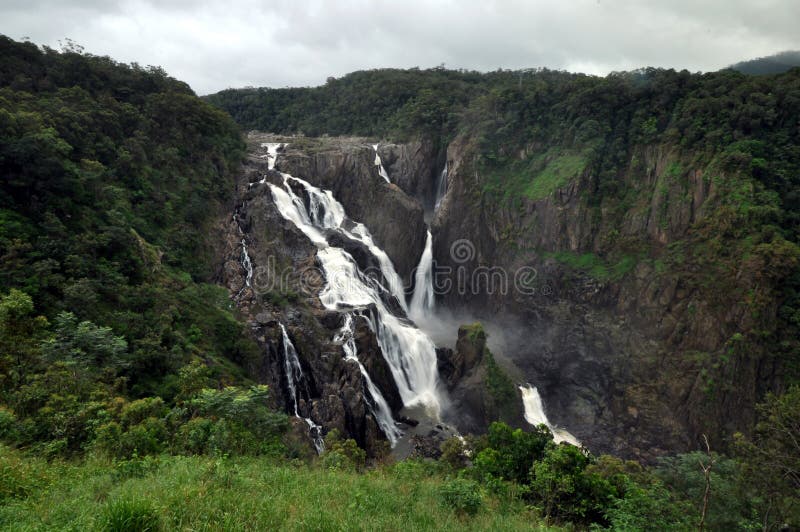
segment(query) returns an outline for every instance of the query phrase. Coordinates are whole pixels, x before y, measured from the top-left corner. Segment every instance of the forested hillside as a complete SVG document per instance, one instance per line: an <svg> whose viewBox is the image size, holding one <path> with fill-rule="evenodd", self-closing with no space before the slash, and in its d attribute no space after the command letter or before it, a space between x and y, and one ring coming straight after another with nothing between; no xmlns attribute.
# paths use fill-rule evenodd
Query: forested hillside
<svg viewBox="0 0 800 532"><path fill-rule="evenodd" d="M786 51L773 55L740 62L730 66L730 68L746 74L757 75L764 75L782 73L800 66L800 51Z"/></svg>
<svg viewBox="0 0 800 532"><path fill-rule="evenodd" d="M199 100L186 85L167 76L161 69L117 64L109 58L49 50L4 38L0 39L0 347L0 431L14 443L55 455L81 452L93 444L104 445L115 454L162 449L193 413L186 409L174 412L169 427L162 417L178 399L183 405L207 382L242 383L245 376L235 363L256 355L256 346L242 334L242 327L231 314L227 291L211 283L211 225L231 197L244 146L230 117Z"/></svg>

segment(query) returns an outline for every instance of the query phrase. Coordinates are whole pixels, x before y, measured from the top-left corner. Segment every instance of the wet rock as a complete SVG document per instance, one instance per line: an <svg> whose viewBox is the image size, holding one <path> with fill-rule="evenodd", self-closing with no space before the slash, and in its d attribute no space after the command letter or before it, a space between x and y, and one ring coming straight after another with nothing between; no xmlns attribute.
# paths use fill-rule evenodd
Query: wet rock
<svg viewBox="0 0 800 532"><path fill-rule="evenodd" d="M266 312L261 312L255 315L255 322L261 325L275 325L275 322L273 314Z"/></svg>
<svg viewBox="0 0 800 532"><path fill-rule="evenodd" d="M306 236L277 212L268 184L258 182L266 177L268 183L280 183L280 175L266 170L264 161L250 157L247 162L239 190L235 216L229 215L218 223L219 263L216 280L229 289L238 314L251 325L248 329L260 348L260 356L241 361L253 380L270 385L273 406L293 415L293 404L285 375L285 356L279 322L285 326L297 352L304 376L304 384L297 389L299 414L322 426L325 433L335 427L348 437L353 437L370 455L385 451L385 438L369 412L363 380L357 365L345 361L341 346L331 340L342 324L342 314L325 309L317 297L325 281L315 266L316 248ZM359 355L376 375L376 382L386 390L387 400L398 409L403 405L373 334L367 326L358 329ZM243 289L246 272L241 263L243 237L246 241L254 272L252 287ZM293 419L292 442L308 438L305 421Z"/></svg>
<svg viewBox="0 0 800 532"><path fill-rule="evenodd" d="M439 459L442 453L440 447L442 439L436 437L437 433L434 432L433 434L426 436L415 435L410 438L411 451L410 456L412 458L425 459Z"/></svg>
<svg viewBox="0 0 800 532"><path fill-rule="evenodd" d="M330 330L339 330L342 326L344 321L341 313L333 311L322 311L318 314L318 318L321 324L326 328Z"/></svg>
<svg viewBox="0 0 800 532"><path fill-rule="evenodd" d="M432 209L434 201L436 180L444 165L443 154L438 153L432 141L428 140L411 141L406 144L379 144L378 152L386 169L394 183L407 194L419 200L426 209Z"/></svg>
<svg viewBox="0 0 800 532"><path fill-rule="evenodd" d="M420 421L410 418L406 416L401 416L396 420L400 423L402 423L410 427L414 427L418 426L419 422Z"/></svg>
<svg viewBox="0 0 800 532"><path fill-rule="evenodd" d="M451 390L459 383L463 376L473 371L482 361L486 345L487 336L480 323L472 325L459 327L457 341L455 350L444 348L437 349L437 356L440 373L447 385Z"/></svg>
<svg viewBox="0 0 800 532"><path fill-rule="evenodd" d="M716 379L727 384L710 399L701 392L705 365L696 358L722 356L730 336L753 326L739 297L715 287L685 286L699 274L690 270L691 259L686 257L685 271L671 274L657 270L671 244L696 242L698 226L719 201L714 183L698 169L686 169L679 178L669 179L668 169L690 164L676 149L665 146L639 147L617 185L629 189L638 199L623 213L610 204L585 201L596 193L597 179L588 168L547 197L504 202L475 193L484 178L472 162L480 155L471 137L457 137L448 149L449 175L447 196L433 220L434 258L439 266L462 272L468 286L441 294L437 303L452 310L463 310L502 331L503 353L522 369L526 380L538 387L550 420L567 428L594 451L648 459L665 450L680 451L694 448L702 432L724 441L731 432L752 426L753 407L764 390L775 388L775 364L759 356L737 357ZM621 243L651 255L639 259L632 271L622 276L596 275L556 260L554 256L591 256L614 265ZM475 272L490 266L508 274L511 282L508 292L483 290L475 281ZM481 400L476 389L461 386L473 376L465 375L455 391L453 401L479 406ZM447 376L459 374L458 350L451 355L440 353L440 367ZM513 284L513 276L523 267L533 272L524 291ZM458 240L469 241L468 257L453 257L450 248ZM527 146L524 157L547 156L547 146ZM741 287L750 286L753 280L742 270L734 281Z"/></svg>
<svg viewBox="0 0 800 532"><path fill-rule="evenodd" d="M355 320L355 340L359 359L375 384L381 391L390 408L395 412L399 411L403 405L399 392L390 368L381 351L375 335L371 330L365 319L361 318Z"/></svg>

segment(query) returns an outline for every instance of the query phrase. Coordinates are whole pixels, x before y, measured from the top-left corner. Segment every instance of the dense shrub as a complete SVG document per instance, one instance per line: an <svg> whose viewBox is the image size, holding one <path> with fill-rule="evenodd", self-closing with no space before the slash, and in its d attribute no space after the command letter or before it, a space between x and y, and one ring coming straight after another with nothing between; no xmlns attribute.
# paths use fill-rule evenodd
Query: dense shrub
<svg viewBox="0 0 800 532"><path fill-rule="evenodd" d="M440 497L443 505L452 509L458 513L470 515L476 514L480 509L482 505L482 498L479 485L474 481L462 478L457 478L444 483L439 490Z"/></svg>
<svg viewBox="0 0 800 532"><path fill-rule="evenodd" d="M549 448L543 458L531 466L531 495L541 504L545 518L556 517L565 521L573 521L590 523L603 521L606 508L610 506L618 494L611 483L600 475L586 470L591 461L590 454L574 446L564 444Z"/></svg>
<svg viewBox="0 0 800 532"><path fill-rule="evenodd" d="M467 462L466 452L467 450L461 438L456 437L452 437L442 442L441 446L440 446L442 453L439 459L441 462L447 464L451 469L458 470L464 468Z"/></svg>
<svg viewBox="0 0 800 532"><path fill-rule="evenodd" d="M528 483L531 464L543 457L548 446L552 444L552 435L546 427L540 426L529 432L518 429L513 429L505 423L495 422L490 425L486 439L479 442L474 451L474 466L473 473L483 479L491 477L515 481L522 484Z"/></svg>
<svg viewBox="0 0 800 532"><path fill-rule="evenodd" d="M364 468L366 461L366 452L358 446L354 439L344 439L338 429L333 429L325 436L325 450L321 457L321 462L323 466L329 469L340 470L353 470L360 471Z"/></svg>
<svg viewBox="0 0 800 532"><path fill-rule="evenodd" d="M56 468L41 460L27 460L10 452L0 443L0 505L11 499L22 499L35 491L44 487L50 482L50 475L56 474Z"/></svg>

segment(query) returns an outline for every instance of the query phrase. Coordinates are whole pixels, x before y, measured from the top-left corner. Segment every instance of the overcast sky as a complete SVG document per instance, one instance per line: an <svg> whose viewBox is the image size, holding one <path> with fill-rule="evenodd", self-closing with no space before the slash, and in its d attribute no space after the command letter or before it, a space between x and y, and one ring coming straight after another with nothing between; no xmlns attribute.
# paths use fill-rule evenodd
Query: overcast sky
<svg viewBox="0 0 800 532"><path fill-rule="evenodd" d="M172 75L187 82L202 95L229 87L256 86L281 87L322 84L328 76L339 76L355 70L383 67L433 67L444 63L449 68L479 69L545 67L599 74L645 66L684 68L694 71L715 70L735 62L800 47L800 0L540 0L259 0L0 0L0 32L14 39L30 38L33 42L59 48L59 41L69 37L91 53L111 56L119 61L162 66Z"/></svg>

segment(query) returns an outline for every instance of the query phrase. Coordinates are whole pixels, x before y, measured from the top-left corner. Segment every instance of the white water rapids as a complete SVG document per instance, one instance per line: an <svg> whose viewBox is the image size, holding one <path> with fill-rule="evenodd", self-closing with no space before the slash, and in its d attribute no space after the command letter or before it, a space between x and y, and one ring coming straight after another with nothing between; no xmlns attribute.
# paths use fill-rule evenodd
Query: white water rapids
<svg viewBox="0 0 800 532"><path fill-rule="evenodd" d="M248 252L246 240L242 229L238 219L238 214L234 214L233 219L237 226L238 233L242 236L241 242L242 250L240 259L240 263L245 271L245 283L234 298L236 299L240 298L243 292L252 285L252 280L254 272L252 262Z"/></svg>
<svg viewBox="0 0 800 532"><path fill-rule="evenodd" d="M402 282L390 259L374 242L366 227L357 223L350 229L344 210L329 191L324 191L301 179L283 173L283 187L269 185L276 205L282 216L293 223L318 247L317 258L327 281L319 296L325 308L338 311L361 309L373 330L396 383L403 403L408 407L422 407L431 418L438 419L442 410L435 346L428 336L407 320L392 313L382 297L387 293L395 297L402 308L406 308ZM350 239L363 243L377 260L388 287L361 272L353 257L344 249L329 245L323 231L335 231ZM309 208L292 189L291 184L302 186L309 199Z"/></svg>
<svg viewBox="0 0 800 532"><path fill-rule="evenodd" d="M519 386L522 396L524 408L524 417L529 424L536 426L543 424L547 426L553 434L555 443L566 442L579 447L581 446L580 442L569 432L555 426L550 423L544 411L543 403L536 387L529 385L525 386Z"/></svg>
<svg viewBox="0 0 800 532"><path fill-rule="evenodd" d="M245 287L251 287L253 274L254 273L251 260L248 252L247 247L246 241L243 237L241 241L242 249L242 255L241 262L246 272L245 285L242 289L243 291Z"/></svg>
<svg viewBox="0 0 800 532"><path fill-rule="evenodd" d="M390 407L358 358L354 335L354 319L364 319L374 333L397 387L404 406L422 409L432 419L438 421L441 416L443 397L439 384L435 345L429 336L398 312L393 300L413 319L423 323L434 317L433 238L431 232L427 231L425 247L415 274L415 286L410 303L406 305L403 283L386 253L376 245L367 227L347 218L344 208L328 190L322 190L301 179L282 173L282 187L268 183L278 212L307 236L317 246L317 259L325 278L325 284L318 297L327 309L344 313L344 324L332 340L341 344L346 360L357 364L368 393L367 406L393 447L402 434L395 424ZM566 430L553 426L547 418L537 389L529 385L520 387L527 422L533 425L544 424L553 432L555 442L565 441L580 446L578 440ZM299 417L297 386L305 383L297 353L281 323L285 357L285 368L294 414ZM359 242L368 250L380 267L380 275L367 275L345 249L329 244L326 234L336 233L349 240ZM279 143L265 143L269 170L274 170L279 151L286 145ZM447 188L448 169L446 164L437 183L435 208L439 207ZM319 453L322 449L321 428L305 417ZM252 265L247 254L246 242L242 241L243 253L242 264L247 272L246 286L250 286ZM389 183L375 144L374 149L381 176Z"/></svg>
<svg viewBox="0 0 800 532"><path fill-rule="evenodd" d="M274 169L278 154L278 150L284 147L284 143L262 143L261 147L266 149L267 153L266 157L268 165L268 169L270 170Z"/></svg>

